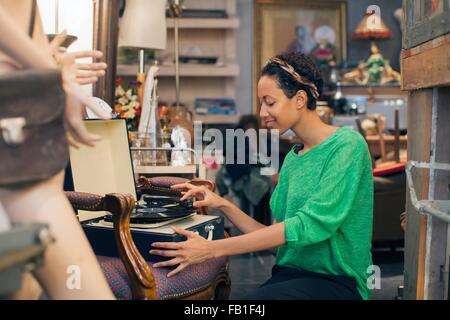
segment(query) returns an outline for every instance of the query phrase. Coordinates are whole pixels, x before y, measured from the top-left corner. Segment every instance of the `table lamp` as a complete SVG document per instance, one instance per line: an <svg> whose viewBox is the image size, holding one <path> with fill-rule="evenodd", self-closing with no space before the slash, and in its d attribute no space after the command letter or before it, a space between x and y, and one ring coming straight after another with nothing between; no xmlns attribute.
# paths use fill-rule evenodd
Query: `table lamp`
<svg viewBox="0 0 450 320"><path fill-rule="evenodd" d="M138 131L139 140L143 139L143 143L139 147L158 148L162 147L161 136L161 129L158 114L158 110L157 85L158 81L156 77L158 70L158 66L152 66L146 76L145 63L145 49L158 50L165 50L167 43L166 8L166 0L127 0L123 17L120 22L119 38L119 42L118 46L124 48L133 48L138 49L139 59L139 69L137 75L137 79L140 83L137 94L139 101L142 107L142 111ZM142 163L154 165L166 162L165 155L159 151L149 151L147 160Z"/></svg>
<svg viewBox="0 0 450 320"><path fill-rule="evenodd" d="M391 32L382 20L379 14L376 14L376 11L366 13L361 21L352 35L352 38L356 40L361 39L365 40L366 39L371 40L371 53L368 59L365 63L365 67L367 70L367 77L363 82L370 85L376 85L380 84L384 81L382 75L382 70L387 68L388 64L383 57L375 43L375 39L388 39L392 37L392 33Z"/></svg>
<svg viewBox="0 0 450 320"><path fill-rule="evenodd" d="M379 15L376 15L375 12L366 13L361 21L355 30L352 35L352 39L357 40L372 40L372 46L376 46L375 44L375 40L380 39L390 39L392 36L392 34L388 27L385 24Z"/></svg>
<svg viewBox="0 0 450 320"><path fill-rule="evenodd" d="M170 125L172 130L177 130L177 128L181 128L186 131L190 136L190 140L186 137L192 145L194 138L194 132L192 120L192 115L188 120L188 115L189 113L186 106L182 105L180 102L180 62L179 55L180 51L179 30L179 19L182 17L184 0L168 0L169 6L169 10L173 19L174 23L175 51L175 79L176 84L175 89L176 97L176 101L174 105L175 108L171 114L171 120Z"/></svg>
<svg viewBox="0 0 450 320"><path fill-rule="evenodd" d="M137 79L141 84L138 89L138 96L142 106L144 94L145 72L145 49L158 50L165 50L167 43L166 8L166 0L127 0L124 14L120 21L119 42L119 47L128 48L133 48L138 49L139 61L139 69L137 75Z"/></svg>

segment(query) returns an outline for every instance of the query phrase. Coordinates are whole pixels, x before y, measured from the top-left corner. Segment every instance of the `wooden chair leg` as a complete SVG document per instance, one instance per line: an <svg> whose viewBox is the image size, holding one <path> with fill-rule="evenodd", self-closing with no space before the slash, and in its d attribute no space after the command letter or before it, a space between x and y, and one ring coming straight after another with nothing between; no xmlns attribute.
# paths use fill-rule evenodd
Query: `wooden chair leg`
<svg viewBox="0 0 450 320"><path fill-rule="evenodd" d="M395 133L394 131L395 139L394 149L395 155L395 161L396 163L400 163L400 138L399 119L399 110L397 107L395 110Z"/></svg>
<svg viewBox="0 0 450 320"><path fill-rule="evenodd" d="M369 145L366 136L366 134L362 126L360 119L355 119L359 133L363 136L365 140L369 147ZM372 168L374 169L376 166L375 158L372 151L370 150L370 146L369 148L369 152L371 157L372 163Z"/></svg>
<svg viewBox="0 0 450 320"><path fill-rule="evenodd" d="M381 116L378 116L378 122L377 120L378 126L378 132L379 136L380 148L382 160L382 162L387 162L386 149L384 138L384 127L385 129L384 122Z"/></svg>

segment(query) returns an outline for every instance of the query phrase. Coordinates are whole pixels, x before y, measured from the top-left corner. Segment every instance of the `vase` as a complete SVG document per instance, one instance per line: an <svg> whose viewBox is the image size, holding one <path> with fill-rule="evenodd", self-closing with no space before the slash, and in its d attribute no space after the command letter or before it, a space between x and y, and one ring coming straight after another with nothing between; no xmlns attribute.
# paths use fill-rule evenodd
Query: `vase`
<svg viewBox="0 0 450 320"><path fill-rule="evenodd" d="M154 134L146 133L141 133L137 132L130 132L130 137L131 147L138 149L132 151L132 161L134 167L151 166L160 166L167 165L167 158L166 153L160 150L139 150L142 148L158 148L153 144L156 139L161 139L161 134L155 139Z"/></svg>

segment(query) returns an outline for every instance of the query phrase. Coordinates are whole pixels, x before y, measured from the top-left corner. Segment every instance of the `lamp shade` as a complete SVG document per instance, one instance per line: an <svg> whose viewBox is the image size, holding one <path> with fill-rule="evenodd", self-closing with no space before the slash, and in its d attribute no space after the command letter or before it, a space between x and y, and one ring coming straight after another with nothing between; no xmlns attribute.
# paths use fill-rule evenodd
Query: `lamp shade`
<svg viewBox="0 0 450 320"><path fill-rule="evenodd" d="M145 49L156 49L165 50L167 41L166 12L166 0L127 0L124 14L120 22L119 43L119 47Z"/></svg>
<svg viewBox="0 0 450 320"><path fill-rule="evenodd" d="M388 39L392 37L392 33L379 16L375 14L365 14L363 18L354 32L353 31L352 38L355 39Z"/></svg>

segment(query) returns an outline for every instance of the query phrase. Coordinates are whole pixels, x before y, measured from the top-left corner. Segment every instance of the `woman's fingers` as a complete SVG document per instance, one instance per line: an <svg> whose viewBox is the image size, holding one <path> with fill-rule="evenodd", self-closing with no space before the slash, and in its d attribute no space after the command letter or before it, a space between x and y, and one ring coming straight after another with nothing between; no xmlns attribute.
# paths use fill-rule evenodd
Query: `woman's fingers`
<svg viewBox="0 0 450 320"><path fill-rule="evenodd" d="M88 95L77 82L70 79L65 80L69 82L65 87L66 94L72 95L70 96L79 103L88 108L97 116L101 119L112 119L112 114L107 112L97 105L96 101L93 97Z"/></svg>
<svg viewBox="0 0 450 320"><path fill-rule="evenodd" d="M97 72L84 72L78 71L76 76L77 82L80 85L93 84L97 82L98 81L98 77Z"/></svg>
<svg viewBox="0 0 450 320"><path fill-rule="evenodd" d="M78 71L76 76L77 82L80 85L92 84L96 83L99 79L99 77L103 77L106 73L103 71L91 71L87 72L83 71Z"/></svg>
<svg viewBox="0 0 450 320"><path fill-rule="evenodd" d="M68 125L68 128L74 140L82 144L93 147L96 141L102 140L100 136L89 133L83 122L83 111L85 111L84 106L88 107L97 115L101 118L110 119L111 115L107 112L101 109L97 104L94 98L86 93L77 81L77 70L75 64L73 55L69 54L64 54L61 59L62 67L63 86L66 94L66 117Z"/></svg>
<svg viewBox="0 0 450 320"><path fill-rule="evenodd" d="M187 183L182 183L180 184L172 185L170 188L174 190L189 189L191 189L196 186L191 185L193 184Z"/></svg>
<svg viewBox="0 0 450 320"><path fill-rule="evenodd" d="M176 190L184 190L188 189L188 191L184 192L183 195L180 200L183 201L191 197L199 196L200 195L205 196L206 188L207 187L200 186L200 187L193 185L189 183L186 183L182 184L171 186L171 189Z"/></svg>
<svg viewBox="0 0 450 320"><path fill-rule="evenodd" d="M72 66L76 71L76 77L78 84L83 85L89 84L93 84L97 82L99 77L105 76L107 67L107 64L103 62L94 62L92 63L76 63ZM71 58L65 58L75 61L76 59L91 58L100 58L104 55L99 51L82 51L66 54ZM101 115L98 116L102 117Z"/></svg>
<svg viewBox="0 0 450 320"><path fill-rule="evenodd" d="M192 202L194 203L192 205L195 207L199 207L197 208L204 207L208 207L209 203L207 201L203 200L199 201Z"/></svg>
<svg viewBox="0 0 450 320"><path fill-rule="evenodd" d="M80 147L79 145L75 140L70 133L71 132L67 132L66 137L68 142L70 146L76 149L79 149Z"/></svg>
<svg viewBox="0 0 450 320"><path fill-rule="evenodd" d="M150 249L150 254L155 255L161 256L164 257L179 257L180 255L180 251L176 250L158 250L152 249L151 251Z"/></svg>
<svg viewBox="0 0 450 320"><path fill-rule="evenodd" d="M94 83L98 82L98 78L96 77L91 77L93 78L89 78L81 79L82 78L77 79L78 84L81 85L96 84Z"/></svg>
<svg viewBox="0 0 450 320"><path fill-rule="evenodd" d="M112 118L112 114L109 113L104 110L98 106L96 100L92 97L87 96L83 96L82 99L82 103L93 112L100 118L105 120L110 119Z"/></svg>
<svg viewBox="0 0 450 320"><path fill-rule="evenodd" d="M183 196L180 200L180 201L184 201L189 198L195 195L195 191L194 190L190 190L186 192L185 192Z"/></svg>
<svg viewBox="0 0 450 320"><path fill-rule="evenodd" d="M175 228L177 227L172 227L172 230L176 233L188 237L186 238L191 238L199 236L197 234L191 231L183 229Z"/></svg>
<svg viewBox="0 0 450 320"><path fill-rule="evenodd" d="M83 124L80 126L73 126L73 124L69 124L69 129L72 136L74 140L80 143L89 147L95 147L95 142L102 140L99 136L89 133Z"/></svg>
<svg viewBox="0 0 450 320"><path fill-rule="evenodd" d="M101 51L95 50L86 51L80 51L71 53L71 54L74 58L74 59L93 58L97 59L103 57L103 53Z"/></svg>
<svg viewBox="0 0 450 320"><path fill-rule="evenodd" d="M91 147L95 147L95 142L102 140L100 136L89 133L83 122L81 115L71 114L67 114L66 116L69 130L71 134L73 139L78 142Z"/></svg>
<svg viewBox="0 0 450 320"><path fill-rule="evenodd" d="M154 242L156 243L152 243L152 247L156 248L169 249L180 249L181 247L182 246L178 243L174 242Z"/></svg>
<svg viewBox="0 0 450 320"><path fill-rule="evenodd" d="M77 79L83 78L87 78L98 77L100 75L104 75L104 71L77 71L77 76L76 74Z"/></svg>
<svg viewBox="0 0 450 320"><path fill-rule="evenodd" d="M169 278L177 274L186 268L189 265L186 263L181 263L176 269L170 272L167 276Z"/></svg>
<svg viewBox="0 0 450 320"><path fill-rule="evenodd" d="M102 63L93 63L85 64L77 63L77 67L79 70L88 71L105 71L103 70L107 69L107 65L108 64L100 62Z"/></svg>
<svg viewBox="0 0 450 320"><path fill-rule="evenodd" d="M160 262L156 263L152 265L154 268L167 267L169 267L174 266L179 264L184 260L180 258L175 258L173 259L168 261Z"/></svg>
<svg viewBox="0 0 450 320"><path fill-rule="evenodd" d="M57 52L64 42L67 36L67 32L65 29L64 31L56 35L54 39L51 41L50 45L52 49L53 50Z"/></svg>

